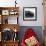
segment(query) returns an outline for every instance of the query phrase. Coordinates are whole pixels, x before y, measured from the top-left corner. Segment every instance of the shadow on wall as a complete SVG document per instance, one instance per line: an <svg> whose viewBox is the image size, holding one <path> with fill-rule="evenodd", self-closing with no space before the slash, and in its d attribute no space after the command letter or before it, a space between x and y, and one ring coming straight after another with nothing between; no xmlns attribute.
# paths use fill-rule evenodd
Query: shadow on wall
<svg viewBox="0 0 46 46"><path fill-rule="evenodd" d="M43 29L42 31L42 26L21 26L20 28L19 37L20 43L22 39L26 30L29 28L31 28L35 31L40 42L43 43L43 35L42 37L43 34L42 33Z"/></svg>

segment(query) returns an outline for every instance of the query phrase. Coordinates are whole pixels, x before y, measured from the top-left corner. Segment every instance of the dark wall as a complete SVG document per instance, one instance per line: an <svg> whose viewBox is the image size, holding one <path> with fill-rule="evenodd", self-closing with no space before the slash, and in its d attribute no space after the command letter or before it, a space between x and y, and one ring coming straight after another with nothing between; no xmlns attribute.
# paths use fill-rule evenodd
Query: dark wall
<svg viewBox="0 0 46 46"><path fill-rule="evenodd" d="M21 26L20 29L19 33L19 37L20 41L21 41L25 32L28 28L32 28L37 34L38 38L40 42L43 42L43 35L42 37L43 33L42 34L43 31L41 26Z"/></svg>

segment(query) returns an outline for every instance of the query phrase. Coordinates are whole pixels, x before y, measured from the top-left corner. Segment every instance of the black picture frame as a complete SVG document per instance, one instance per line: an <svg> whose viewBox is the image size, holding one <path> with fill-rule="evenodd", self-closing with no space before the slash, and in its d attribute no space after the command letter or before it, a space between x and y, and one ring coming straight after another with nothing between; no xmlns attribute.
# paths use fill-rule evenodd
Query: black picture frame
<svg viewBox="0 0 46 46"><path fill-rule="evenodd" d="M23 7L23 20L26 21L36 21L37 19L37 7Z"/></svg>

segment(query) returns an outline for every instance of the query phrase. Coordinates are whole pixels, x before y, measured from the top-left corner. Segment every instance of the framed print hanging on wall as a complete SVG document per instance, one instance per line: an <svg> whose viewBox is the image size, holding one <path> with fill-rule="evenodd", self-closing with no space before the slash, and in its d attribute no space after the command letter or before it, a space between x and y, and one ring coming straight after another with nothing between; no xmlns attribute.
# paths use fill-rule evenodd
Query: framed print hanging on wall
<svg viewBox="0 0 46 46"><path fill-rule="evenodd" d="M28 20L33 21L37 20L37 8L35 7L24 7L23 10L23 20L26 21L30 21Z"/></svg>

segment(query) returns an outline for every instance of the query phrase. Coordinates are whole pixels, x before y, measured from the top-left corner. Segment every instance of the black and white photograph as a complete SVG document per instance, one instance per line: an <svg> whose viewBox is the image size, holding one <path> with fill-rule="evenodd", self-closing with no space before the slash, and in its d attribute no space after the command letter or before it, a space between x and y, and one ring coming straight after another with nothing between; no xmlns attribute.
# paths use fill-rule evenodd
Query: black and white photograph
<svg viewBox="0 0 46 46"><path fill-rule="evenodd" d="M23 10L23 20L29 20L34 21L32 20L37 20L37 11L36 13L37 9L36 7L24 7Z"/></svg>

